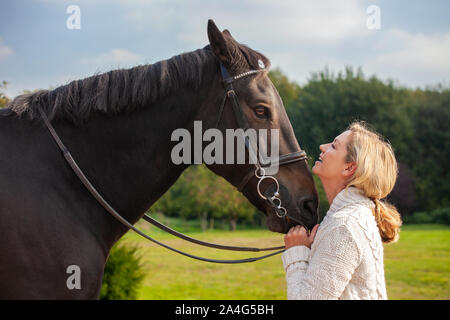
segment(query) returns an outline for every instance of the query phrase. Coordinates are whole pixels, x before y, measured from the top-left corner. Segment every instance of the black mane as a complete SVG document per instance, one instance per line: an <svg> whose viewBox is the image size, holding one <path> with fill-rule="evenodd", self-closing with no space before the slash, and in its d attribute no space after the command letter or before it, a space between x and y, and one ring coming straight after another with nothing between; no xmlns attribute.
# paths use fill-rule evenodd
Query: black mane
<svg viewBox="0 0 450 320"><path fill-rule="evenodd" d="M178 55L167 60L163 60L153 64L137 66L129 69L114 70L79 80L76 80L52 90L43 90L18 96L7 106L19 115L31 119L39 117L38 106L42 108L50 118L62 118L77 123L87 120L93 112L100 112L110 114L115 114L132 111L150 105L155 102L173 92L183 85L190 85L194 90L199 87L202 81L203 72L202 67L207 61L211 61L212 53L208 50L200 49L195 51Z"/></svg>
<svg viewBox="0 0 450 320"><path fill-rule="evenodd" d="M214 61L213 54L208 45L205 48L175 56L167 60L163 60L153 64L137 66L129 69L119 69L96 75L80 80L76 80L52 90L41 90L31 93L18 96L7 106L19 116L31 119L40 118L38 109L40 106L50 119L64 119L74 123L81 123L89 119L92 114L98 112L113 115L134 110L148 106L184 86L189 86L194 90L198 89L202 84L205 64L211 66ZM268 69L270 62L266 57L244 45L240 45L241 58L234 62L232 66L247 72L248 67L258 68L257 60L262 58Z"/></svg>

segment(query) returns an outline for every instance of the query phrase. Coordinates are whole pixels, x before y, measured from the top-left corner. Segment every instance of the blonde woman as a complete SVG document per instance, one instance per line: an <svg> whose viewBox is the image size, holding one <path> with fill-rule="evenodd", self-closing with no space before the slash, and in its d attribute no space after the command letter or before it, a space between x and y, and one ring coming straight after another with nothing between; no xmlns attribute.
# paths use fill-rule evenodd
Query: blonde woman
<svg viewBox="0 0 450 320"><path fill-rule="evenodd" d="M284 237L286 249L282 256L283 263L286 273L288 299L387 299L385 283L382 244L397 241L401 223L400 215L394 207L381 200L387 196L393 188L397 177L397 164L392 147L373 131L369 130L363 122L355 122L344 132L335 138L333 142L320 146L321 154L311 171L321 179L330 207L320 226L316 225L309 234L303 227L295 226Z"/></svg>

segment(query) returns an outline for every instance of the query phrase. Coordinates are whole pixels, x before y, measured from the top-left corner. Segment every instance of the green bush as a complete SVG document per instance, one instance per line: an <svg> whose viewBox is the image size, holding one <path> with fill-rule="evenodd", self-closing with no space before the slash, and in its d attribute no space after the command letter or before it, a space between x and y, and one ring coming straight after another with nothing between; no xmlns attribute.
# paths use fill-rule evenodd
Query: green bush
<svg viewBox="0 0 450 320"><path fill-rule="evenodd" d="M406 224L429 224L433 223L450 225L450 208L448 207L446 208L442 208L434 210L430 212L417 212L411 215L403 217L403 222Z"/></svg>
<svg viewBox="0 0 450 320"><path fill-rule="evenodd" d="M446 207L448 208L443 208L437 209L431 212L431 216L432 216L434 222L436 223L450 225L450 207Z"/></svg>
<svg viewBox="0 0 450 320"><path fill-rule="evenodd" d="M132 247L116 244L112 249L105 265L103 280L100 295L100 299L105 300L127 300L136 299L138 290L144 278L144 271L141 262L141 257L137 255L137 247Z"/></svg>
<svg viewBox="0 0 450 320"><path fill-rule="evenodd" d="M411 215L410 215L403 217L403 223L406 224L426 224L433 223L432 218L430 214L426 212L416 212Z"/></svg>

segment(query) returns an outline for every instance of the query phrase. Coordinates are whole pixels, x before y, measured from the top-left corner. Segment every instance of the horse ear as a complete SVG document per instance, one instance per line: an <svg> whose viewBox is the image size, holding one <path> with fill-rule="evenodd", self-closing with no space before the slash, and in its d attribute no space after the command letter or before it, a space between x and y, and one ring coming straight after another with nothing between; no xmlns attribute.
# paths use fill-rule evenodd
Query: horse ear
<svg viewBox="0 0 450 320"><path fill-rule="evenodd" d="M233 58L231 53L234 50L230 50L233 45L232 41L221 32L220 31L212 19L208 19L208 25L207 29L208 33L208 36L211 48L216 57L223 63L228 66L230 66L232 62ZM231 36L231 34L227 33Z"/></svg>
<svg viewBox="0 0 450 320"><path fill-rule="evenodd" d="M232 36L229 30L228 29L224 29L226 30L223 30L223 34L225 34L232 38Z"/></svg>

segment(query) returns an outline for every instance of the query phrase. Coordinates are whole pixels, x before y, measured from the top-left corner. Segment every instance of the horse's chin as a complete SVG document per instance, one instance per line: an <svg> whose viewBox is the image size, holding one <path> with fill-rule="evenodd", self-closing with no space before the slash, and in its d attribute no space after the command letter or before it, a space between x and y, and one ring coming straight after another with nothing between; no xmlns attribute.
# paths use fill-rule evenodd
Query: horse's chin
<svg viewBox="0 0 450 320"><path fill-rule="evenodd" d="M266 222L267 226L270 231L275 232L286 234L290 229L292 227L296 225L296 223L285 218L280 218L273 212L268 212L266 216L267 216L267 218Z"/></svg>

